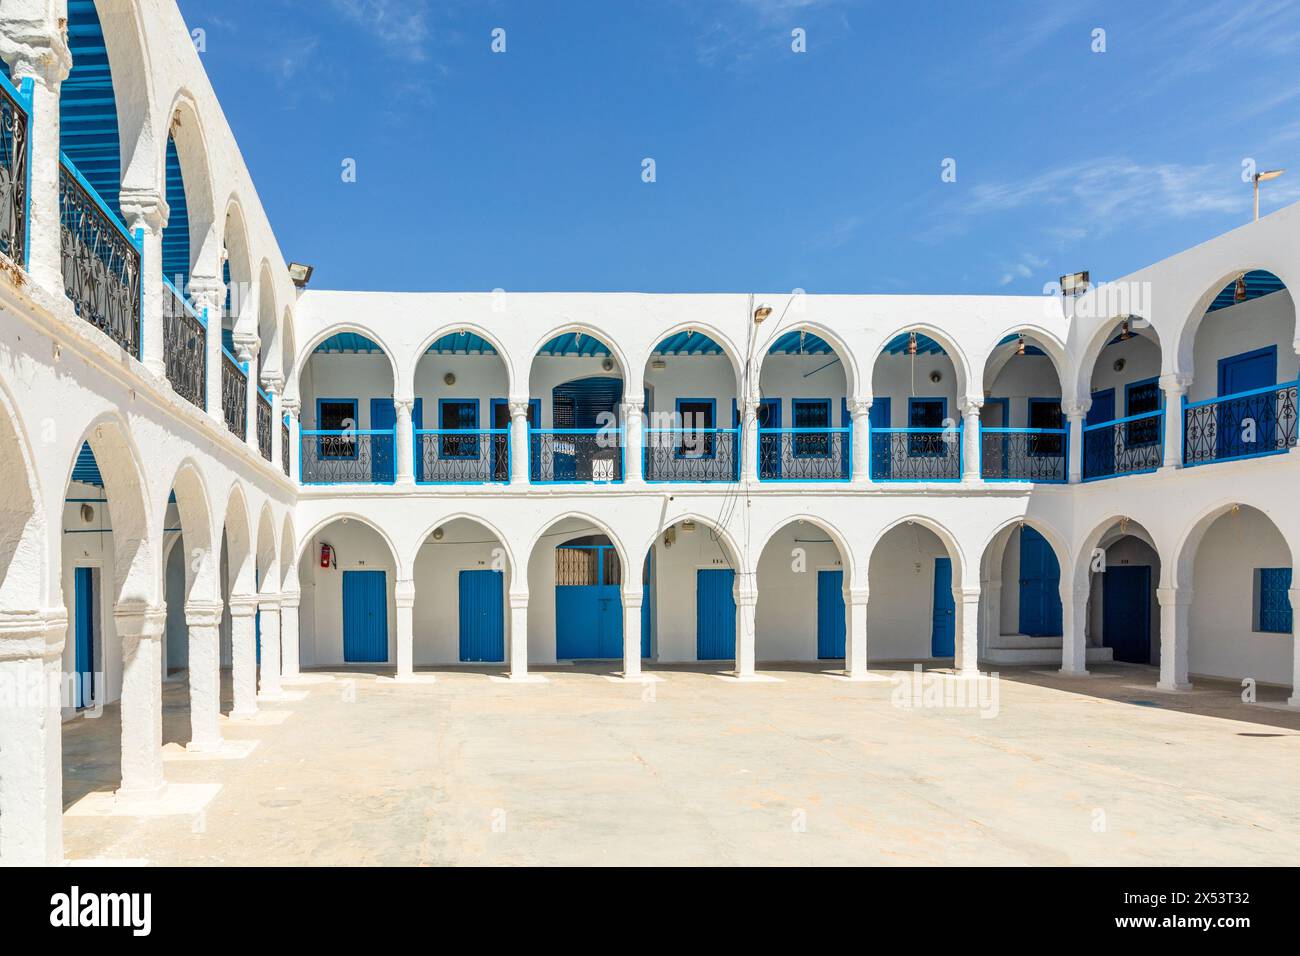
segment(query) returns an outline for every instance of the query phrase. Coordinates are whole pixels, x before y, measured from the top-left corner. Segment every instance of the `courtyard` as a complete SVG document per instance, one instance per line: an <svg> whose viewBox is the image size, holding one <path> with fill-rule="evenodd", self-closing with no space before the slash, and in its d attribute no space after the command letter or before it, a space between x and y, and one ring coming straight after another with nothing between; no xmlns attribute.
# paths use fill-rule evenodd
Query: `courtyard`
<svg viewBox="0 0 1300 956"><path fill-rule="evenodd" d="M542 667L545 683L507 684L469 667L439 670L433 683L396 683L385 672L319 671L293 690L301 699L265 703L255 724L222 720L226 740L258 742L244 759L174 759L189 730L185 674L164 683L165 773L171 783L221 785L201 813L140 817L99 814L93 808L120 780L118 707L64 725L65 853L70 860L167 865L655 865L688 864L1080 865L1291 864L1300 850L1300 712L1282 708L1286 690L1261 687L1258 703L1246 704L1234 683L1202 681L1182 694L1155 691L1156 668L1098 665L1091 677L1067 679L1047 670L1005 669L984 708L899 705L896 684L840 682L813 665L763 665L764 682L742 683L696 665L655 668L655 684L610 681L607 667ZM910 664L873 667L873 673L915 680ZM959 683L931 670L933 688Z"/></svg>

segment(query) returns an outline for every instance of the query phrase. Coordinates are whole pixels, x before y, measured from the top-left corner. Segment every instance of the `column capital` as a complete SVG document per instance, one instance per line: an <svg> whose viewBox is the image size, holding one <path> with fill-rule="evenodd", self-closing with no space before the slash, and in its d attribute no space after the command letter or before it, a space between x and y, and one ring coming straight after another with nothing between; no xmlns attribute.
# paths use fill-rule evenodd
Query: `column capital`
<svg viewBox="0 0 1300 956"><path fill-rule="evenodd" d="M53 661L62 657L68 625L68 617L64 607L29 611L0 611L0 661L33 660Z"/></svg>
<svg viewBox="0 0 1300 956"><path fill-rule="evenodd" d="M1170 373L1159 376L1159 387L1168 394L1181 395L1186 393L1191 383L1192 379L1190 375L1179 373Z"/></svg>
<svg viewBox="0 0 1300 956"><path fill-rule="evenodd" d="M12 81L17 87L25 77L30 77L51 88L59 86L69 75L73 65L65 27L61 29L51 29L52 25L29 21L25 23L6 23L7 31L16 27L19 32L8 37L0 37L0 56L10 65ZM25 26L31 26L30 32L23 34L20 29Z"/></svg>
<svg viewBox="0 0 1300 956"><path fill-rule="evenodd" d="M508 403L509 413L512 418L527 418L530 412L531 407L531 403L530 399L509 398Z"/></svg>
<svg viewBox="0 0 1300 956"><path fill-rule="evenodd" d="M133 231L141 228L148 234L161 234L168 224L170 213L170 208L163 195L155 188L128 187L121 190L119 200L119 206L128 227Z"/></svg>
<svg viewBox="0 0 1300 956"><path fill-rule="evenodd" d="M260 381L265 391L272 396L279 395L282 393L285 381L283 374L277 371L269 371L260 374Z"/></svg>
<svg viewBox="0 0 1300 956"><path fill-rule="evenodd" d="M297 397L282 397L281 402L281 407L283 411L293 417L299 417L301 410L301 400Z"/></svg>
<svg viewBox="0 0 1300 956"><path fill-rule="evenodd" d="M848 401L847 405L851 416L855 418L865 416L869 416L873 403L873 398L853 398Z"/></svg>
<svg viewBox="0 0 1300 956"><path fill-rule="evenodd" d="M113 610L114 624L119 637L145 639L154 639L161 638L165 631L166 621L166 607L131 603L119 603Z"/></svg>
<svg viewBox="0 0 1300 956"><path fill-rule="evenodd" d="M1068 420L1080 420L1085 419L1091 407L1091 399L1083 401L1073 400L1067 400L1062 402L1062 410Z"/></svg>
<svg viewBox="0 0 1300 956"><path fill-rule="evenodd" d="M954 587L952 591L954 599L962 603L969 603L978 602L981 595L981 591L980 587L965 586L961 587Z"/></svg>
<svg viewBox="0 0 1300 956"><path fill-rule="evenodd" d="M964 417L968 417L974 415L978 415L983 407L985 402L983 397L965 396L959 400L959 406Z"/></svg>
<svg viewBox="0 0 1300 956"><path fill-rule="evenodd" d="M859 588L851 588L847 590L848 596L848 602L852 605L864 605L869 603L869 587L861 587Z"/></svg>
<svg viewBox="0 0 1300 956"><path fill-rule="evenodd" d="M229 611L232 618L252 618L258 610L258 595L239 595L228 598Z"/></svg>
<svg viewBox="0 0 1300 956"><path fill-rule="evenodd" d="M416 587L413 579L398 579L394 585L394 598L396 607L413 607L416 599Z"/></svg>
<svg viewBox="0 0 1300 956"><path fill-rule="evenodd" d="M223 615L224 606L221 601L212 601L192 600L185 603L185 619L188 627L214 627L219 626Z"/></svg>
<svg viewBox="0 0 1300 956"><path fill-rule="evenodd" d="M622 402L622 411L625 419L633 417L639 418L643 416L645 405L645 398L643 396L627 398Z"/></svg>
<svg viewBox="0 0 1300 956"><path fill-rule="evenodd" d="M257 600L257 606L260 611L278 613L281 603L280 594L277 592L269 593L259 594Z"/></svg>
<svg viewBox="0 0 1300 956"><path fill-rule="evenodd" d="M220 278L208 276L193 275L189 282L189 293L196 309L201 310L205 308L215 311L220 308L225 296L225 284Z"/></svg>
<svg viewBox="0 0 1300 956"><path fill-rule="evenodd" d="M529 592L525 591L515 591L511 590L508 595L508 600L509 606L513 609L527 609L529 602Z"/></svg>
<svg viewBox="0 0 1300 956"><path fill-rule="evenodd" d="M299 608L301 601L301 592L297 591L285 591L281 593L281 609L295 609Z"/></svg>
<svg viewBox="0 0 1300 956"><path fill-rule="evenodd" d="M638 609L642 607L644 602L644 594L639 587L636 591L622 591L622 600L624 609L634 608Z"/></svg>
<svg viewBox="0 0 1300 956"><path fill-rule="evenodd" d="M250 363L260 349L261 341L256 333L240 332L234 332L233 339L238 357L241 362Z"/></svg>
<svg viewBox="0 0 1300 956"><path fill-rule="evenodd" d="M1187 606L1192 602L1193 592L1192 588L1166 587L1158 587L1156 590L1159 606Z"/></svg>
<svg viewBox="0 0 1300 956"><path fill-rule="evenodd" d="M415 400L413 396L394 396L393 401L395 410L409 413L413 411Z"/></svg>

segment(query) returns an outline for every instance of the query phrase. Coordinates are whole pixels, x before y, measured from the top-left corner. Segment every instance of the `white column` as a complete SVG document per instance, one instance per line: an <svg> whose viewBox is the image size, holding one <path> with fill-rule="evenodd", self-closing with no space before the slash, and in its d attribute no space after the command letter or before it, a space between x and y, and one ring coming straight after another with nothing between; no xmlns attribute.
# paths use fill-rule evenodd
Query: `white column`
<svg viewBox="0 0 1300 956"><path fill-rule="evenodd" d="M291 481L301 481L301 450L300 399L282 399L282 407L284 412L288 417L290 473Z"/></svg>
<svg viewBox="0 0 1300 956"><path fill-rule="evenodd" d="M528 399L513 398L508 402L511 419L509 452L511 465L510 483L525 486L529 483L531 454L529 428L529 417L530 403Z"/></svg>
<svg viewBox="0 0 1300 956"><path fill-rule="evenodd" d="M187 745L188 750L200 752L215 752L221 749L223 742L219 721L220 713L220 642L219 631L223 607L221 601L191 601L186 604L185 613L188 632L188 675L190 698L191 739Z"/></svg>
<svg viewBox="0 0 1300 956"><path fill-rule="evenodd" d="M1063 626L1061 674L1072 676L1087 676L1086 637L1087 607L1090 591L1089 587L1075 588L1063 581L1060 590Z"/></svg>
<svg viewBox="0 0 1300 956"><path fill-rule="evenodd" d="M528 676L528 643L527 639L528 621L528 604L529 596L527 591L520 592L510 591L509 596L510 614L509 653L509 675L512 680L526 680Z"/></svg>
<svg viewBox="0 0 1300 956"><path fill-rule="evenodd" d="M960 677L978 677L978 623L980 592L978 587L953 588L957 614L956 650L954 665Z"/></svg>
<svg viewBox="0 0 1300 956"><path fill-rule="evenodd" d="M29 35L14 35L11 30L25 25L5 19L5 32L12 43L5 46L16 51L7 57L14 86L20 86L26 78L32 81L32 116L30 128L29 274L54 297L61 297L66 294L62 272L60 195L59 186L60 146L60 90L71 69L71 57L63 32L52 23L35 23Z"/></svg>
<svg viewBox="0 0 1300 956"><path fill-rule="evenodd" d="M1090 403L1067 402L1063 404L1063 411L1068 421L1068 480L1072 485L1082 482L1084 441L1084 428Z"/></svg>
<svg viewBox="0 0 1300 956"><path fill-rule="evenodd" d="M121 785L117 795L121 798L133 799L158 797L165 787L162 758L162 640L165 632L166 606L153 607L120 605L113 610L116 631L122 645L123 671L120 705L121 721Z"/></svg>
<svg viewBox="0 0 1300 956"><path fill-rule="evenodd" d="M1159 688L1165 690L1184 690L1192 688L1189 678L1189 609L1193 591L1189 588L1173 588L1161 587L1156 589L1161 611L1161 654Z"/></svg>
<svg viewBox="0 0 1300 956"><path fill-rule="evenodd" d="M752 573L737 573L735 577L734 594L737 615L735 676L742 679L755 677L756 607L758 596L756 584L756 576Z"/></svg>
<svg viewBox="0 0 1300 956"><path fill-rule="evenodd" d="M413 611L416 594L414 579L401 579L395 583L396 630L395 628L397 676L398 680L411 680L414 676L413 654L414 624Z"/></svg>
<svg viewBox="0 0 1300 956"><path fill-rule="evenodd" d="M281 426L282 422L282 402L281 395L284 385L284 379L279 373L263 373L261 380L263 388L268 394L271 400L271 443L271 464L278 469L282 468L283 439Z"/></svg>
<svg viewBox="0 0 1300 956"><path fill-rule="evenodd" d="M281 675L281 627L279 594L261 596L259 600L260 616L260 634L261 638L259 696L269 700L282 696Z"/></svg>
<svg viewBox="0 0 1300 956"><path fill-rule="evenodd" d="M232 676L234 700L231 717L251 717L257 713L256 690L256 642L255 619L258 603L255 594L230 597Z"/></svg>
<svg viewBox="0 0 1300 956"><path fill-rule="evenodd" d="M982 480L981 469L981 442L980 417L983 401L968 397L961 401L961 409L963 417L962 482L976 482Z"/></svg>
<svg viewBox="0 0 1300 956"><path fill-rule="evenodd" d="M1295 638L1293 626L1292 650L1293 662L1293 674L1292 693L1287 703L1292 707L1300 707L1300 639ZM1294 618L1296 609L1300 609L1300 588L1293 588L1288 591Z"/></svg>
<svg viewBox="0 0 1300 956"><path fill-rule="evenodd" d="M256 424L258 393L257 383L258 379L258 355L260 347L260 341L256 336L248 337L240 335L236 337L235 342L239 362L246 367L247 377L246 417L245 426L245 441L253 450L254 454L260 457Z"/></svg>
<svg viewBox="0 0 1300 956"><path fill-rule="evenodd" d="M622 595L624 644L623 651L623 678L630 680L640 678L642 671L642 617L643 594L639 587L634 591L624 591Z"/></svg>
<svg viewBox="0 0 1300 956"><path fill-rule="evenodd" d="M396 483L405 486L414 486L415 482L414 456L415 452L415 440L412 413L415 399L408 397L394 399L396 426L395 442L397 447L395 451L396 465Z"/></svg>
<svg viewBox="0 0 1300 956"><path fill-rule="evenodd" d="M1160 377L1159 382L1164 394L1164 433L1165 439L1163 463L1165 468L1181 468L1183 464L1183 435L1184 423L1183 402L1190 384L1190 377L1176 374L1167 374Z"/></svg>
<svg viewBox="0 0 1300 956"><path fill-rule="evenodd" d="M743 450L742 461L742 481L753 483L759 481L759 449L758 416L759 402L749 398L742 403Z"/></svg>
<svg viewBox="0 0 1300 956"><path fill-rule="evenodd" d="M62 608L41 612L0 611L0 716L0 848L0 865L59 865L62 861L61 677L67 618Z"/></svg>
<svg viewBox="0 0 1300 956"><path fill-rule="evenodd" d="M284 680L297 679L300 675L299 607L301 596L299 591L286 591L281 594L281 672Z"/></svg>
<svg viewBox="0 0 1300 956"><path fill-rule="evenodd" d="M854 483L865 483L870 481L870 411L873 403L871 399L856 399L848 404L851 416L852 464L851 478Z"/></svg>
<svg viewBox="0 0 1300 956"><path fill-rule="evenodd" d="M222 382L222 317L225 294L224 284L218 277L191 276L189 291L193 307L205 319L206 327L206 409L209 415L225 429Z"/></svg>
<svg viewBox="0 0 1300 956"><path fill-rule="evenodd" d="M850 589L846 587L844 592L846 621L846 650L845 673L851 679L860 680L868 677L868 641L867 616L869 593L867 588Z"/></svg>
<svg viewBox="0 0 1300 956"><path fill-rule="evenodd" d="M987 648L993 638L1001 636L1001 608L1002 584L1000 576L996 576L980 581L983 594L981 621L982 626L981 641L981 646Z"/></svg>
<svg viewBox="0 0 1300 956"><path fill-rule="evenodd" d="M164 345L163 306L162 239L169 217L169 208L163 196L156 189L122 189L118 205L133 236L137 231L143 234L143 250L141 266L142 308L142 337L141 360L148 370L161 378L166 378L166 362Z"/></svg>
<svg viewBox="0 0 1300 956"><path fill-rule="evenodd" d="M622 408L625 436L624 463L624 483L638 484L644 482L644 398L624 402Z"/></svg>

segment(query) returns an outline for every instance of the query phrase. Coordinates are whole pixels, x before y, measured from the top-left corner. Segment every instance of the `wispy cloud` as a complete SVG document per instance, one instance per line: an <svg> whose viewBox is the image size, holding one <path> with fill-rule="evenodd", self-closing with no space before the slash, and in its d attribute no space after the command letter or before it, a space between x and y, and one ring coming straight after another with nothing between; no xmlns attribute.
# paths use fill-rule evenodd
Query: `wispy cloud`
<svg viewBox="0 0 1300 956"><path fill-rule="evenodd" d="M428 60L431 35L429 0L330 0L331 5L345 18L369 34L394 55L412 62Z"/></svg>
<svg viewBox="0 0 1300 956"><path fill-rule="evenodd" d="M714 6L707 21L702 23L696 38L696 55L699 62L706 66L742 67L756 59L758 52L788 45L791 41L789 30L797 27L808 28L809 22L799 22L797 17L818 15L844 5L847 0L730 0ZM840 17L840 29L848 30L848 24ZM692 16L699 11L693 6L685 8Z"/></svg>
<svg viewBox="0 0 1300 956"><path fill-rule="evenodd" d="M1018 279L1029 279L1039 272L1048 264L1047 260L1031 253L1024 253L1018 259L1006 266L999 284L1005 286Z"/></svg>
<svg viewBox="0 0 1300 956"><path fill-rule="evenodd" d="M320 43L320 38L316 36L309 36L287 41L280 49L278 65L278 78L282 81L289 81L298 75L310 62Z"/></svg>

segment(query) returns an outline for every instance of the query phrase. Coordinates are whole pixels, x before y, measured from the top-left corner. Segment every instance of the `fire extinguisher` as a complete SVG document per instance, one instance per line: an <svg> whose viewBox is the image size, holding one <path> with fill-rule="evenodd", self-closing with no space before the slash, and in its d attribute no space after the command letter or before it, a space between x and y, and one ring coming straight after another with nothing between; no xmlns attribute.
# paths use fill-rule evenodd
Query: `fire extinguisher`
<svg viewBox="0 0 1300 956"><path fill-rule="evenodd" d="M335 560L335 553L333 548L328 543L322 543L320 550L320 567L323 569L328 569L332 567L337 567Z"/></svg>

